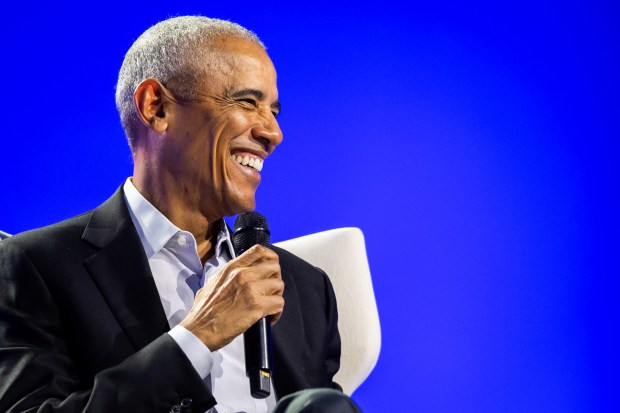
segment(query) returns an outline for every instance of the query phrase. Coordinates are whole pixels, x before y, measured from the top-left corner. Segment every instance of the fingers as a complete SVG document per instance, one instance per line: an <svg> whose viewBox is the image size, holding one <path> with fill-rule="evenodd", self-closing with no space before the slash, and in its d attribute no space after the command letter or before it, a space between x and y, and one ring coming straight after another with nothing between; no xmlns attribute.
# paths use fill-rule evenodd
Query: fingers
<svg viewBox="0 0 620 413"><path fill-rule="evenodd" d="M256 308L264 316L270 315L274 312L269 305L271 297L275 297L279 301L282 296L284 288L284 283L278 279L270 278L270 279L255 281L247 284L243 287L242 296L248 302L252 308ZM282 310L279 308L275 310Z"/></svg>
<svg viewBox="0 0 620 413"><path fill-rule="evenodd" d="M227 263L225 267L215 276L208 280L204 287L207 290L214 290L230 283L239 284L244 284L258 279L273 278L281 278L281 276L278 256L272 250L260 245L255 245L243 254Z"/></svg>
<svg viewBox="0 0 620 413"><path fill-rule="evenodd" d="M276 295L282 295L284 290L284 283L281 279L277 278L270 278L254 282L258 291L262 294L267 296Z"/></svg>
<svg viewBox="0 0 620 413"><path fill-rule="evenodd" d="M261 316L258 318L268 317L272 326L280 319L284 308L285 301L283 297L284 283L279 279L270 278L265 280L255 281L252 286L255 290L253 297L257 297L256 306L257 311L260 311Z"/></svg>
<svg viewBox="0 0 620 413"><path fill-rule="evenodd" d="M239 266L244 267L251 266L257 263L267 261L272 261L279 262L279 259L276 253L268 248L259 244L252 247L236 258L229 263L234 263Z"/></svg>
<svg viewBox="0 0 620 413"><path fill-rule="evenodd" d="M274 287L271 291L257 291L257 295L268 295L277 294L281 295L284 289L284 285L281 278L281 270L276 256L276 260L269 258L263 261L257 258L257 254L263 257L263 252L259 250L252 250L253 256L245 262L251 261L255 263L253 266L239 266L245 261L239 259L230 261L219 273L207 281L203 288L198 291L197 296L205 294L215 294L223 290L241 290L257 281L264 280L278 280L279 282L265 283Z"/></svg>
<svg viewBox="0 0 620 413"><path fill-rule="evenodd" d="M254 311L254 315L253 319L256 318L254 322L261 318L271 316L277 316L279 319L279 315L282 313L284 306L284 300L282 296L278 294L270 295L261 296L254 301L252 306L250 307L249 311Z"/></svg>
<svg viewBox="0 0 620 413"><path fill-rule="evenodd" d="M232 277L236 278L239 282L243 283L255 281L263 279L281 279L279 262L262 262L249 267L232 267L228 271Z"/></svg>
<svg viewBox="0 0 620 413"><path fill-rule="evenodd" d="M226 264L224 268L207 282L203 288L199 290L191 310L181 324L203 341L208 348L214 351L229 343L233 338L244 332L261 318L268 317L273 325L280 318L284 307L283 293L285 288L282 279L278 256L272 250L260 245L256 245L243 254Z"/></svg>
<svg viewBox="0 0 620 413"><path fill-rule="evenodd" d="M285 301L281 296L275 295L269 297L268 300L272 306L272 310L267 312L268 313L264 316L269 318L270 323L272 326L276 324L279 319L280 319L283 312Z"/></svg>
<svg viewBox="0 0 620 413"><path fill-rule="evenodd" d="M278 256L272 251L260 245L256 245L235 259L230 261L224 268L219 276L220 278L216 283L221 285L232 282L243 284L254 280L270 278L277 278L281 279L281 273Z"/></svg>

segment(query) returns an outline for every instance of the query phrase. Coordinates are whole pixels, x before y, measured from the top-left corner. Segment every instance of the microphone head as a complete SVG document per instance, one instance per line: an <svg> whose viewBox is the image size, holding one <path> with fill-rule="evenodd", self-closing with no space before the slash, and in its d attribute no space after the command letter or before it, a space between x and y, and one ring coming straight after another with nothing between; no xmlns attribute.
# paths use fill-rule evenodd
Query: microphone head
<svg viewBox="0 0 620 413"><path fill-rule="evenodd" d="M261 214L257 212L247 212L239 215L234 223L233 244L236 254L239 255L256 244L269 245L270 241L270 231L265 217Z"/></svg>

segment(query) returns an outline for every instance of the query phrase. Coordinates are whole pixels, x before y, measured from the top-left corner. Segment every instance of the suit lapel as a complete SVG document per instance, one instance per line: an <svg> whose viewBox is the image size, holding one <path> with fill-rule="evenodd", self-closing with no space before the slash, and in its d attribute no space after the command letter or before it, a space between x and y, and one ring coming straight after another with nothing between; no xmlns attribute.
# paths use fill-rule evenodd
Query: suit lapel
<svg viewBox="0 0 620 413"><path fill-rule="evenodd" d="M168 323L150 269L142 244L128 212L122 188L119 188L114 195L94 211L81 239L101 248L98 252L85 260L84 264L106 300L116 318L137 351L144 347L169 329Z"/></svg>

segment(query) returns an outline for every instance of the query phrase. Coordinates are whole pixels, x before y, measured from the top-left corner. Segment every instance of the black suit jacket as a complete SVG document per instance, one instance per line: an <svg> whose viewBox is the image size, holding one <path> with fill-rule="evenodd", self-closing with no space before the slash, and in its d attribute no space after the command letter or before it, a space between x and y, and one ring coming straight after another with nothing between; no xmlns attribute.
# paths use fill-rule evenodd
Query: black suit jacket
<svg viewBox="0 0 620 413"><path fill-rule="evenodd" d="M174 340L165 333L169 328L142 244L130 218L121 187L112 197L95 210L48 227L20 234L0 242L0 412L34 411L145 412L165 412L185 398L193 402L183 412L204 412L215 404L215 400ZM273 329L274 372L273 381L277 396L281 397L301 389L315 387L339 387L331 381L339 366L340 348L335 297L329 280L323 272L284 250L272 247L279 256L285 288L285 307L282 317Z"/></svg>

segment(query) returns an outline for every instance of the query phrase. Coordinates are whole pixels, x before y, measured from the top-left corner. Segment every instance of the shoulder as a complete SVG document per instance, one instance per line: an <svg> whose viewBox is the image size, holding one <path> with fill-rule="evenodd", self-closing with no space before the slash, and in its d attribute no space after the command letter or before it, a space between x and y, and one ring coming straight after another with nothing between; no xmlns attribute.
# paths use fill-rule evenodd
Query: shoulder
<svg viewBox="0 0 620 413"><path fill-rule="evenodd" d="M52 259L59 259L67 253L78 248L91 247L88 243L83 242L86 229L93 224L93 216L102 215L113 209L112 215L104 219L109 222L118 222L122 220L123 214L114 210L119 210L123 203L122 193L119 189L105 202L95 209L51 225L19 233L0 242L0 257L10 251L21 251L31 257L39 257L43 260ZM110 205L117 207L112 209Z"/></svg>
<svg viewBox="0 0 620 413"><path fill-rule="evenodd" d="M18 234L0 242L0 284L11 287L10 291L0 294L0 308L4 305L29 305L37 301L41 307L49 308L43 304L51 301L51 292L63 288L69 280L79 276L83 270L82 260L93 253L92 247L81 241L81 235L91 213L87 213L52 225Z"/></svg>
<svg viewBox="0 0 620 413"><path fill-rule="evenodd" d="M321 270L299 257L288 251L279 247L270 244L269 248L276 252L279 258L281 266L284 266L288 269L312 273L323 273Z"/></svg>
<svg viewBox="0 0 620 413"><path fill-rule="evenodd" d="M281 268L283 273L285 272L293 274L297 280L303 281L324 283L327 277L324 271L290 252L279 247L271 245L270 248L278 255Z"/></svg>
<svg viewBox="0 0 620 413"><path fill-rule="evenodd" d="M53 255L80 241L83 232L93 212L91 211L55 224L19 233L0 242L0 256L4 254L20 251L30 256L40 256Z"/></svg>
<svg viewBox="0 0 620 413"><path fill-rule="evenodd" d="M278 254L283 279L287 288L293 286L301 296L314 297L319 300L324 304L331 301L335 301L333 288L328 276L323 270L315 266L292 253L279 247L273 245L269 247Z"/></svg>

